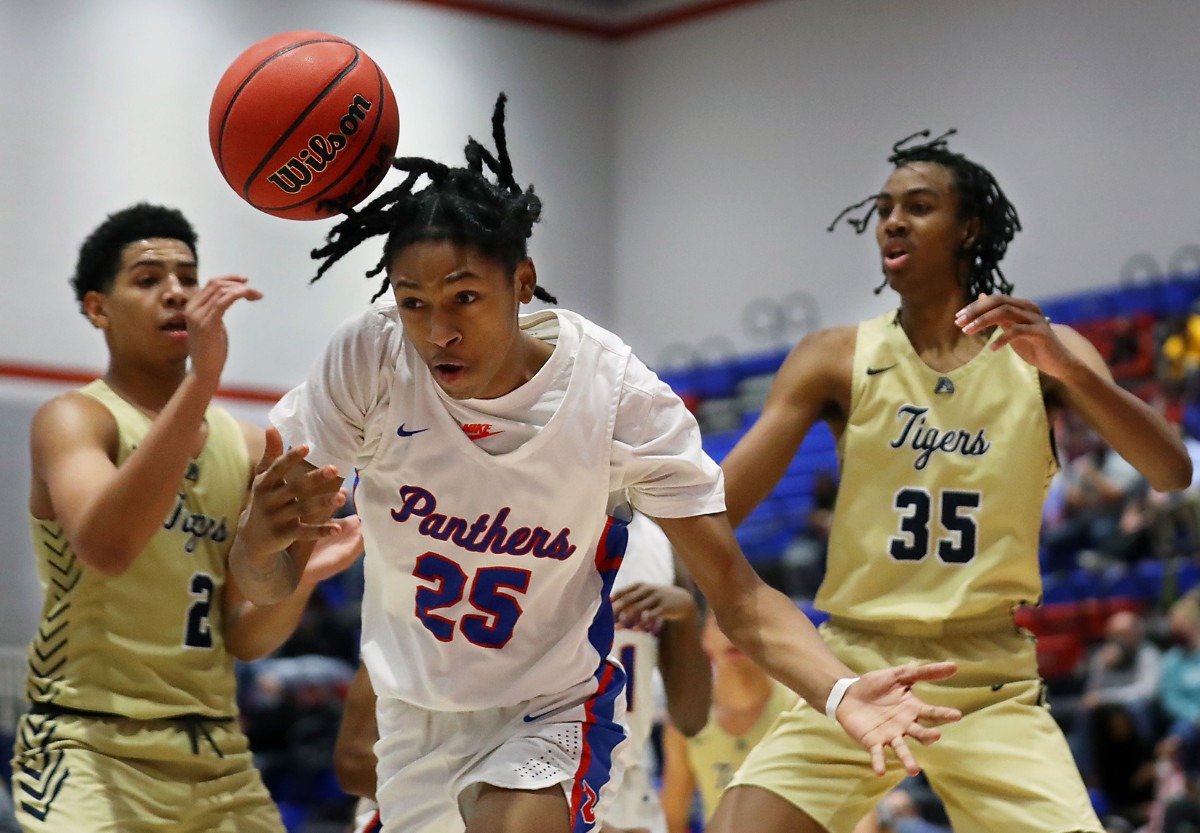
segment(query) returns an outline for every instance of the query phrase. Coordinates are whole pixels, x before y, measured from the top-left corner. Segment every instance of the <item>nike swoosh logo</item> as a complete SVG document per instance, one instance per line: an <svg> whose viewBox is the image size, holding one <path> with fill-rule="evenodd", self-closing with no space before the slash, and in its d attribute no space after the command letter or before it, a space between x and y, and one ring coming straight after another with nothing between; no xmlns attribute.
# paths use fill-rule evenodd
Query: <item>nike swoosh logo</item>
<svg viewBox="0 0 1200 833"><path fill-rule="evenodd" d="M537 721L555 712L560 711L562 707L558 707L552 708L537 714L528 714L523 717L524 722L528 723Z"/></svg>
<svg viewBox="0 0 1200 833"><path fill-rule="evenodd" d="M424 429L406 430L403 422L397 430L397 435L400 437L409 437L423 432L429 430L428 428Z"/></svg>
<svg viewBox="0 0 1200 833"><path fill-rule="evenodd" d="M878 368L872 367L868 367L866 371L867 375L875 375L884 372L893 368L897 365L895 364L887 366Z"/></svg>

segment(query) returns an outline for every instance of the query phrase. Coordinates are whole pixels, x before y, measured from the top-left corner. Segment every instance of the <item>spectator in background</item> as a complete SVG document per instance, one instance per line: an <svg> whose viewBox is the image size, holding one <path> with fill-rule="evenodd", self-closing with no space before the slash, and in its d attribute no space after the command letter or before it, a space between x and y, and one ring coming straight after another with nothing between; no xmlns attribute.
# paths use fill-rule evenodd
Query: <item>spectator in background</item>
<svg viewBox="0 0 1200 833"><path fill-rule="evenodd" d="M1147 496L1154 551L1157 557L1164 558L1182 554L1200 558L1200 440L1191 434L1181 423L1178 428L1189 455L1193 462L1193 481L1187 489L1179 492L1165 493L1150 490Z"/></svg>
<svg viewBox="0 0 1200 833"><path fill-rule="evenodd" d="M1126 506L1146 489L1145 480L1134 467L1113 451L1087 426L1077 420L1063 422L1069 431L1064 447L1068 450L1068 460L1060 474L1063 502L1061 520L1048 528L1043 536L1048 572L1076 567L1077 555L1083 551L1097 552L1106 548L1108 558L1121 558L1137 551L1134 538L1145 526L1144 519L1123 518Z"/></svg>
<svg viewBox="0 0 1200 833"><path fill-rule="evenodd" d="M1171 723L1165 743L1169 747L1177 748L1177 762L1190 774L1194 774L1200 761L1197 751L1197 727L1200 722L1200 596L1191 591L1173 604L1168 614L1170 631L1174 645L1163 657L1160 685L1160 703Z"/></svg>
<svg viewBox="0 0 1200 833"><path fill-rule="evenodd" d="M1081 704L1085 715L1105 704L1121 706L1129 710L1141 735L1148 738L1152 733L1151 711L1156 701L1162 669L1162 656L1159 648L1146 638L1143 617L1132 611L1118 611L1108 618L1104 640L1091 655Z"/></svg>
<svg viewBox="0 0 1200 833"><path fill-rule="evenodd" d="M804 530L791 542L783 554L784 582L783 590L794 599L811 600L815 594L824 575L829 536L838 489L836 474L829 470L820 470L813 475L813 505L806 514Z"/></svg>

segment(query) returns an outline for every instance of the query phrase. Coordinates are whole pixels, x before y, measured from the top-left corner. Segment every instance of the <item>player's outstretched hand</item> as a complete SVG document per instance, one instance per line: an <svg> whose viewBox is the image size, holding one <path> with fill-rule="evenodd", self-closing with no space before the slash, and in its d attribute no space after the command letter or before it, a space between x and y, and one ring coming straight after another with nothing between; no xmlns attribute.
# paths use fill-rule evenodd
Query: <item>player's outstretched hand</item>
<svg viewBox="0 0 1200 833"><path fill-rule="evenodd" d="M188 336L188 346L192 372L199 377L209 380L215 385L224 367L228 351L228 340L223 316L232 304L241 299L256 301L262 298L262 293L249 286L246 278L238 276L224 276L209 280L186 305L184 315Z"/></svg>
<svg viewBox="0 0 1200 833"><path fill-rule="evenodd" d="M941 735L934 725L960 720L959 710L927 704L912 693L912 686L918 682L942 680L950 676L957 670L953 661L926 664L895 667L869 672L848 688L836 714L837 719L847 733L870 752L873 769L878 776L886 773L885 750L890 747L909 774L917 774L919 768L906 743L906 736L924 744L934 743Z"/></svg>
<svg viewBox="0 0 1200 833"><path fill-rule="evenodd" d="M364 549L360 519L356 514L338 519L340 531L328 537L320 539L313 549L300 580L302 585L314 586L325 579L343 571L358 559Z"/></svg>
<svg viewBox="0 0 1200 833"><path fill-rule="evenodd" d="M964 332L970 334L994 326L999 326L1003 333L991 344L991 349L998 350L1008 345L1024 360L1048 375L1057 378L1065 374L1076 359L1069 349L1060 339L1038 305L1032 301L999 294L981 295L957 312L955 322Z"/></svg>
<svg viewBox="0 0 1200 833"><path fill-rule="evenodd" d="M625 627L657 634L665 622L685 620L697 616L695 600L687 589L674 585L659 585L638 582L612 595L612 602L616 622Z"/></svg>
<svg viewBox="0 0 1200 833"><path fill-rule="evenodd" d="M248 503L240 516L237 535L239 545L250 555L264 555L284 550L297 540L315 540L336 535L342 531L341 523L331 520L332 513L345 502L347 496L333 466L313 469L303 463L309 449L304 445L295 446L284 453L281 436L275 428L267 428L264 454L257 468Z"/></svg>

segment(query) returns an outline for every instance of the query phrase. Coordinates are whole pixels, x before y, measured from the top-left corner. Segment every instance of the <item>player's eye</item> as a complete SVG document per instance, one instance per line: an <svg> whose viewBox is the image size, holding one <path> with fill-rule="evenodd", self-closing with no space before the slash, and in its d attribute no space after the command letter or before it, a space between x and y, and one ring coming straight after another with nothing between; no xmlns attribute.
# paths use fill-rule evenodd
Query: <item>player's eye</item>
<svg viewBox="0 0 1200 833"><path fill-rule="evenodd" d="M461 304L470 304L477 300L479 296L475 291L463 291L456 294L456 300Z"/></svg>
<svg viewBox="0 0 1200 833"><path fill-rule="evenodd" d="M195 287L199 285L199 280L197 275L189 275L185 274L178 277L179 281L183 286L190 287Z"/></svg>
<svg viewBox="0 0 1200 833"><path fill-rule="evenodd" d="M403 309L412 310L420 309L424 305L422 301L416 298L411 297L407 297L398 300L398 306Z"/></svg>

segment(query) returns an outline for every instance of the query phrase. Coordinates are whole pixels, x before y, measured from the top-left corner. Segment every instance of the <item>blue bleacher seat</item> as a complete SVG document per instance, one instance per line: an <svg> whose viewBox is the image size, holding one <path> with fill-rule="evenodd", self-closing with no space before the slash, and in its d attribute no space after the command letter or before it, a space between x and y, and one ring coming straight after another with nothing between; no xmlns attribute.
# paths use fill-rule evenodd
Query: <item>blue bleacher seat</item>
<svg viewBox="0 0 1200 833"><path fill-rule="evenodd" d="M788 354L787 348L782 350L774 350L746 355L734 360L735 372L738 380L763 374L775 374Z"/></svg>
<svg viewBox="0 0 1200 833"><path fill-rule="evenodd" d="M1161 560L1155 559L1137 563L1134 568L1134 572L1138 578L1141 587L1142 599L1151 603L1157 602L1162 597L1166 571L1166 563Z"/></svg>
<svg viewBox="0 0 1200 833"><path fill-rule="evenodd" d="M1175 575L1175 590L1177 595L1181 595L1195 588L1200 582L1200 566L1192 562L1188 561L1180 564Z"/></svg>
<svg viewBox="0 0 1200 833"><path fill-rule="evenodd" d="M1044 577L1043 584L1043 605L1050 605L1064 603L1072 603L1077 601L1076 586L1070 581L1070 574L1051 574Z"/></svg>

